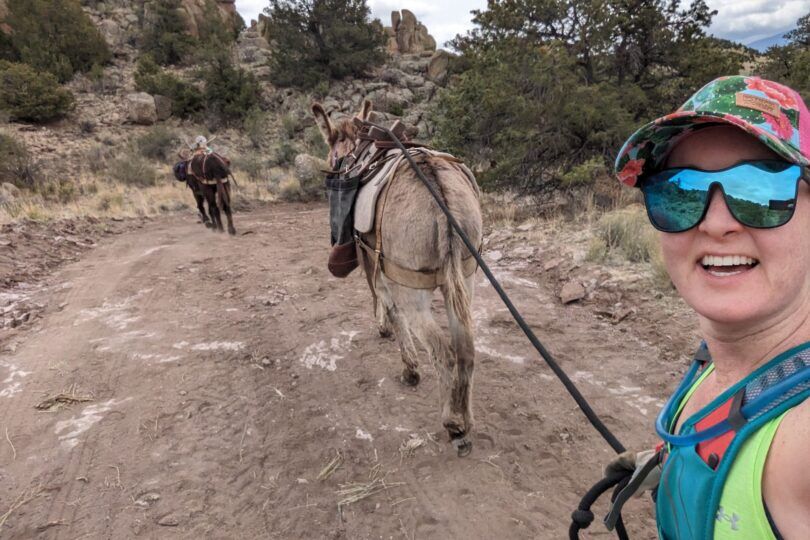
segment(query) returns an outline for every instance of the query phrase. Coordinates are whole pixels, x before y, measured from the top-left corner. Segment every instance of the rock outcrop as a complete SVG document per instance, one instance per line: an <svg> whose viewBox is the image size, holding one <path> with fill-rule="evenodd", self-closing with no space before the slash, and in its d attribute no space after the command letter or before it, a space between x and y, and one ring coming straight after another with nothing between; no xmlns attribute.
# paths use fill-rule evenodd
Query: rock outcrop
<svg viewBox="0 0 810 540"><path fill-rule="evenodd" d="M386 32L389 38L387 49L390 53L409 54L418 54L436 50L436 41L429 33L427 29L416 17L411 11L404 9L400 12L394 10L391 15L392 27L386 27Z"/></svg>
<svg viewBox="0 0 810 540"><path fill-rule="evenodd" d="M194 36L199 36L199 28L204 24L207 0L182 0L180 12L184 19L187 28L190 34ZM237 14L235 4L235 0L215 0L218 13L224 24L232 28L236 28ZM149 2L144 6L148 8Z"/></svg>
<svg viewBox="0 0 810 540"><path fill-rule="evenodd" d="M447 78L448 70L451 60L457 56L443 49L440 49L435 52L431 58L427 70L427 78L437 84L443 84Z"/></svg>

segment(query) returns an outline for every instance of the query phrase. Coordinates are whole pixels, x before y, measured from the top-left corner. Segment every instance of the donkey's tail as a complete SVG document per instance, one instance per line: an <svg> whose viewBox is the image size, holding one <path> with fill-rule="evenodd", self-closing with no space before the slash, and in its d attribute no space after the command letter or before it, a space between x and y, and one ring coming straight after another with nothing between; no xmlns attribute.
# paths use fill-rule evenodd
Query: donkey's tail
<svg viewBox="0 0 810 540"><path fill-rule="evenodd" d="M462 242L452 237L448 243L451 248L447 256L443 269L447 305L449 310L453 312L463 327L472 328L471 301L472 291L467 288L464 272L463 258L466 248ZM451 229L448 234L456 235Z"/></svg>
<svg viewBox="0 0 810 540"><path fill-rule="evenodd" d="M224 209L230 206L230 199L228 195L228 191L225 186L221 179L217 179L217 204L221 212L226 210Z"/></svg>

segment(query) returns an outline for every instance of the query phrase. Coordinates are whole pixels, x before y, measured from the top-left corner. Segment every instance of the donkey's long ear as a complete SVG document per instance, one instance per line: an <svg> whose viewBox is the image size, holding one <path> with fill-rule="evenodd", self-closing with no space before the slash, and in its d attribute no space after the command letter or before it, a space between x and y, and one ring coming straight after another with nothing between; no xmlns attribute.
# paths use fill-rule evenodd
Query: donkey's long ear
<svg viewBox="0 0 810 540"><path fill-rule="evenodd" d="M359 116L362 120L367 121L372 110L372 102L366 98L363 103L361 111Z"/></svg>
<svg viewBox="0 0 810 540"><path fill-rule="evenodd" d="M330 146L336 141L336 133L328 116L322 105L316 102L312 105L311 110L315 118L315 120L326 142Z"/></svg>

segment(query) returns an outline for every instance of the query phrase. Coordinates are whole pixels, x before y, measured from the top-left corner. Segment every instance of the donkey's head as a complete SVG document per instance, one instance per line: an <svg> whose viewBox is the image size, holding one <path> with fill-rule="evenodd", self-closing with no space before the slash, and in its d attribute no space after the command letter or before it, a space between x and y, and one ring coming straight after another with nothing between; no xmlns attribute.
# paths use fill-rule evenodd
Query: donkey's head
<svg viewBox="0 0 810 540"><path fill-rule="evenodd" d="M352 153L357 145L359 134L359 128L354 122L354 118L344 118L333 125L322 105L315 102L312 106L312 113L329 149L327 161L332 170L336 168L341 159ZM360 111L355 117L367 121L372 109L371 101L365 100Z"/></svg>

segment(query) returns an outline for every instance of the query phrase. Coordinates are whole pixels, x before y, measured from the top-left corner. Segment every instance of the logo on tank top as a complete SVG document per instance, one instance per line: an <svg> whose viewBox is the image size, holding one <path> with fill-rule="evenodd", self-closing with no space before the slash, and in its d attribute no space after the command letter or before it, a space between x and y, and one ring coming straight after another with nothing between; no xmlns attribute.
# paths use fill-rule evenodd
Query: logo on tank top
<svg viewBox="0 0 810 540"><path fill-rule="evenodd" d="M730 524L732 531L739 531L739 524L741 517L735 513L726 514L722 506L720 506L717 512L716 517L716 521L721 522L726 522Z"/></svg>

